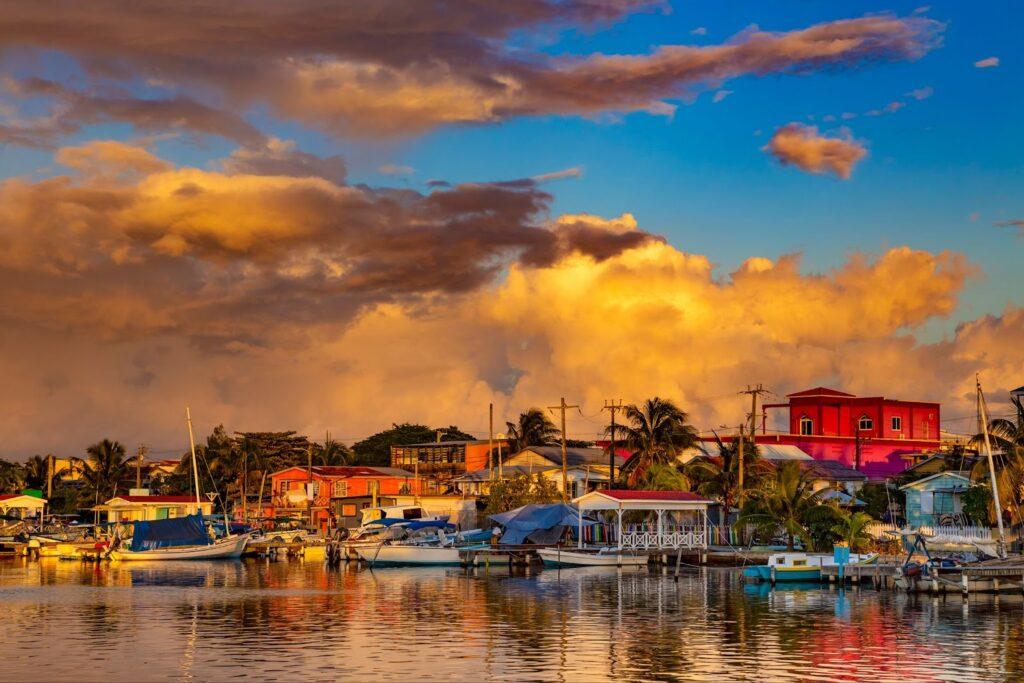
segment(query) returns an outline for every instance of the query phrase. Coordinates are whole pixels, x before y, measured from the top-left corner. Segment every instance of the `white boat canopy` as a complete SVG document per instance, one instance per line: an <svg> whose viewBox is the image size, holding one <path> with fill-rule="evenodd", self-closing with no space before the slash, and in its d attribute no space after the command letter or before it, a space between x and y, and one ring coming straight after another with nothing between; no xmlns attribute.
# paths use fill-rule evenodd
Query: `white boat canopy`
<svg viewBox="0 0 1024 683"><path fill-rule="evenodd" d="M585 511L614 511L616 515L616 536L618 549L633 549L654 550L686 548L708 548L707 510L712 501L690 492L609 489L594 491L577 498L572 502L578 507L580 524L577 544L582 548L582 516ZM629 511L650 511L656 513L656 524L623 530L622 514ZM690 513L691 523L668 526L663 521L664 513Z"/></svg>

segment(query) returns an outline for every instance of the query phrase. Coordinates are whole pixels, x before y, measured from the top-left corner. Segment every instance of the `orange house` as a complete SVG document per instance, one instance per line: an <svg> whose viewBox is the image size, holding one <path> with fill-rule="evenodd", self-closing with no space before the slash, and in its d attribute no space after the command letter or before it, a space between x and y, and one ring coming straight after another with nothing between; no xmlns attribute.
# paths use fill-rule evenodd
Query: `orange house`
<svg viewBox="0 0 1024 683"><path fill-rule="evenodd" d="M412 472L392 467L342 466L315 466L310 469L296 466L271 474L271 504L263 509L265 517L291 516L309 520L312 513L320 528L328 524L332 500L358 497L381 496L395 496L403 493L418 494L423 482L418 484Z"/></svg>

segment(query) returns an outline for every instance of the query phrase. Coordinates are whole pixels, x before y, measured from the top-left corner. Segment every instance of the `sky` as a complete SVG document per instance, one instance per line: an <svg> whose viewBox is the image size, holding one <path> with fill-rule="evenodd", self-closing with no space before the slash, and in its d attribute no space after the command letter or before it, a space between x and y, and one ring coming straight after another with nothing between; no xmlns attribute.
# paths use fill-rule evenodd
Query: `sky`
<svg viewBox="0 0 1024 683"><path fill-rule="evenodd" d="M1024 188L1020 26L1024 8L1012 2L659 2L644 0L434 1L185 3L103 0L86 5L8 0L0 33L0 366L7 388L0 397L1 458L43 453L75 454L104 436L174 455L185 445L184 405L190 405L200 433L221 422L231 430L290 429L352 441L399 421L451 424L485 437L489 402L500 425L528 407L554 405L561 396L582 407L569 417L569 436L592 439L602 430L604 399L672 398L702 430L740 423L746 384L763 383L779 396L818 384L873 395L942 402L945 428L969 432L977 372L997 409L1024 379L1024 275L1018 265L1024 244Z"/></svg>

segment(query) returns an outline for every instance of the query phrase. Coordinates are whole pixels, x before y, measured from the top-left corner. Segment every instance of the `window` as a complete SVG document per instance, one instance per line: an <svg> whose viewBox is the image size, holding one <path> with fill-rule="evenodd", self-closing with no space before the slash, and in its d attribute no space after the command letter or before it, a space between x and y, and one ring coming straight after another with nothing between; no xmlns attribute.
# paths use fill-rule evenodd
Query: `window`
<svg viewBox="0 0 1024 683"><path fill-rule="evenodd" d="M800 435L813 435L813 422L808 416L803 416L800 420Z"/></svg>
<svg viewBox="0 0 1024 683"><path fill-rule="evenodd" d="M902 418L899 416L892 416L891 419L891 431L898 432L902 430Z"/></svg>
<svg viewBox="0 0 1024 683"><path fill-rule="evenodd" d="M347 504L342 506L341 513L343 517L352 517L356 516L357 510L356 505L352 504Z"/></svg>
<svg viewBox="0 0 1024 683"><path fill-rule="evenodd" d="M348 497L349 493L349 483L346 479L341 481L335 481L333 484L333 497L340 498Z"/></svg>
<svg viewBox="0 0 1024 683"><path fill-rule="evenodd" d="M858 424L858 430L863 431L868 431L873 429L873 422L872 418L866 415L860 417Z"/></svg>

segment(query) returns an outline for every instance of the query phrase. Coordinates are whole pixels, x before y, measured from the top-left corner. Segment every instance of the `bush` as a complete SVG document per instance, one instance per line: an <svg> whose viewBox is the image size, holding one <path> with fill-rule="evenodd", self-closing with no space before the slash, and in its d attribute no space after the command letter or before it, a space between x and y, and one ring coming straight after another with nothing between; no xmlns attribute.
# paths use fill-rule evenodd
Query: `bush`
<svg viewBox="0 0 1024 683"><path fill-rule="evenodd" d="M494 482L491 488L485 514L490 515L508 511L527 504L541 504L557 502L561 500L561 495L554 481L540 474L531 477L523 473L519 473L507 480Z"/></svg>
<svg viewBox="0 0 1024 683"><path fill-rule="evenodd" d="M989 512L992 501L991 491L987 485L975 484L967 489L962 496L963 512L973 523L986 526L989 524L990 516Z"/></svg>

